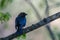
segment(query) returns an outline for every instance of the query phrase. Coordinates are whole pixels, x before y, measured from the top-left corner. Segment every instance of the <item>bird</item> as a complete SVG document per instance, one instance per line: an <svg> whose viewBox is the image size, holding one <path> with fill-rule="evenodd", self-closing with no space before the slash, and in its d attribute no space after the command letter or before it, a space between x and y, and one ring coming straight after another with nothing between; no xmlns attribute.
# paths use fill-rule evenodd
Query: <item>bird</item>
<svg viewBox="0 0 60 40"><path fill-rule="evenodd" d="M23 27L25 27L26 23L26 15L28 15L24 12L22 12L20 13L19 14L16 18L15 21L15 29L16 29L18 34L22 34L23 32Z"/></svg>

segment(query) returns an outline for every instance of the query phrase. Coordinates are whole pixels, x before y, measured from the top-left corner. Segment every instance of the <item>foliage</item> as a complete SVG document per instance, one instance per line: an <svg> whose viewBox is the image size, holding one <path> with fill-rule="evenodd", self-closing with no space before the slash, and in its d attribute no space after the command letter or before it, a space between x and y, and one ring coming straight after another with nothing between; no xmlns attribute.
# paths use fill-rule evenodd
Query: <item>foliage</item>
<svg viewBox="0 0 60 40"><path fill-rule="evenodd" d="M6 13L4 13L0 12L0 19L1 23L4 22L8 21L11 16L8 12Z"/></svg>
<svg viewBox="0 0 60 40"><path fill-rule="evenodd" d="M2 9L7 6L7 4L11 3L13 1L11 0L1 0L0 3L0 9Z"/></svg>
<svg viewBox="0 0 60 40"><path fill-rule="evenodd" d="M24 34L22 35L16 38L18 39L16 40L20 40L20 38L25 39L26 39L26 34Z"/></svg>
<svg viewBox="0 0 60 40"><path fill-rule="evenodd" d="M8 23L7 22L10 18L11 16L9 12L3 13L4 12L0 12L0 21L1 23L6 22L5 24L5 28L8 28ZM0 0L0 10L1 10L7 7L7 5L13 1L14 0Z"/></svg>

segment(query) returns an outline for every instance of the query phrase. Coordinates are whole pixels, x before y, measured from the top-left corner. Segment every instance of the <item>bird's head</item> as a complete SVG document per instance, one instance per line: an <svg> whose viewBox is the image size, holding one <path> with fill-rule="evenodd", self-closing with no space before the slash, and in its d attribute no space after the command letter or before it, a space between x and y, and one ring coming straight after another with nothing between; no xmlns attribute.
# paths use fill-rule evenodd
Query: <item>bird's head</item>
<svg viewBox="0 0 60 40"><path fill-rule="evenodd" d="M19 16L24 17L27 15L25 12L21 12L19 15Z"/></svg>

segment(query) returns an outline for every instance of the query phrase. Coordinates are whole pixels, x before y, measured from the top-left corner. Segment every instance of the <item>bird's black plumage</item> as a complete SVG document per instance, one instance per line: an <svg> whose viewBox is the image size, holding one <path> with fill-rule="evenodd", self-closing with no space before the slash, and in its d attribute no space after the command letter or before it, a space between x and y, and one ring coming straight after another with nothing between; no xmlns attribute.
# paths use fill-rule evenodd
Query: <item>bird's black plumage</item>
<svg viewBox="0 0 60 40"><path fill-rule="evenodd" d="M22 12L16 17L15 22L15 27L17 31L17 33L21 33L20 34L24 31L22 30L24 26L25 28L26 22L26 15L28 15L24 12Z"/></svg>

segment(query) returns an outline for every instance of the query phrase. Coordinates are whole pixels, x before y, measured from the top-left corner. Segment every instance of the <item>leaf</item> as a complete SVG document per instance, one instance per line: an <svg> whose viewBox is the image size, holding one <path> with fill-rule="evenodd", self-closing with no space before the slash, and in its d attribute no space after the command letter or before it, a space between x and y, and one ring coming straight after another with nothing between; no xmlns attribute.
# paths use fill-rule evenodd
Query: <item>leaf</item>
<svg viewBox="0 0 60 40"><path fill-rule="evenodd" d="M20 40L20 38L25 39L26 39L26 34L24 34L22 35L16 38L18 39L16 40Z"/></svg>
<svg viewBox="0 0 60 40"><path fill-rule="evenodd" d="M4 14L4 21L8 21L10 18L11 16L8 12Z"/></svg>
<svg viewBox="0 0 60 40"><path fill-rule="evenodd" d="M4 15L1 11L0 14L0 21L4 20L3 19L3 15Z"/></svg>
<svg viewBox="0 0 60 40"><path fill-rule="evenodd" d="M8 12L6 13L4 13L0 12L0 21L8 21L9 20L11 16Z"/></svg>
<svg viewBox="0 0 60 40"><path fill-rule="evenodd" d="M23 34L22 37L24 39L26 39L26 34Z"/></svg>

